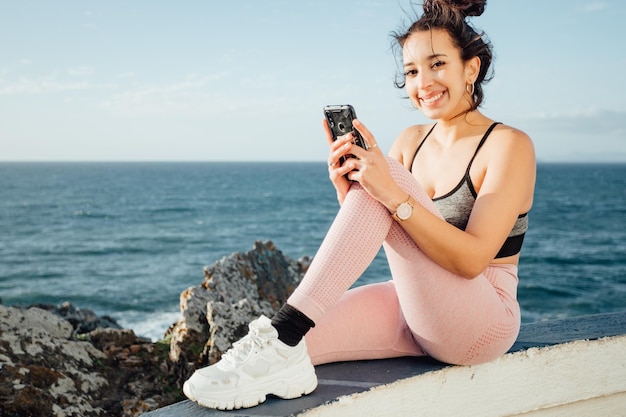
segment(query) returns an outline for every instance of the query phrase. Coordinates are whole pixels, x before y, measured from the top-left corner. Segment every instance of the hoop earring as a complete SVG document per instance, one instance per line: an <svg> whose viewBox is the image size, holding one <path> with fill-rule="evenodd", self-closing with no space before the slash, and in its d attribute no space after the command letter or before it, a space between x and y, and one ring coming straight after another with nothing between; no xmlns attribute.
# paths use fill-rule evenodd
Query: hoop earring
<svg viewBox="0 0 626 417"><path fill-rule="evenodd" d="M471 96L473 96L475 88L474 83L469 83L467 84L466 85L466 92Z"/></svg>

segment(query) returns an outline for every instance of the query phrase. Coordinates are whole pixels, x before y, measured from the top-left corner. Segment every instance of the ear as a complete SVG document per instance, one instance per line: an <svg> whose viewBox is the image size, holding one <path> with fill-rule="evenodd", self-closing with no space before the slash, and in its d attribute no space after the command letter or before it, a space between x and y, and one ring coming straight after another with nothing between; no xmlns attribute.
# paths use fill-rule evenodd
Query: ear
<svg viewBox="0 0 626 417"><path fill-rule="evenodd" d="M481 61L479 57L475 56L465 62L465 71L466 79L468 83L473 83L477 79L479 74Z"/></svg>

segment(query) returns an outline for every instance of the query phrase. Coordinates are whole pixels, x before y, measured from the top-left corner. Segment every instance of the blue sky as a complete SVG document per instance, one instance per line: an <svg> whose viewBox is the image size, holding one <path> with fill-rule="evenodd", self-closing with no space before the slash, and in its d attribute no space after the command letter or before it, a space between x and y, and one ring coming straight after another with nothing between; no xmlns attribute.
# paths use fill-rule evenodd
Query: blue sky
<svg viewBox="0 0 626 417"><path fill-rule="evenodd" d="M352 103L362 121L372 130L385 151L400 131L410 124L429 122L418 111L412 110L403 93L392 86L397 64L391 50L390 32L405 27L410 3L402 0L334 1L243 0L232 2L194 1L0 1L0 161L325 161L328 152L321 126L323 105ZM495 49L495 77L487 86L483 112L491 117L524 130L534 139L539 161L626 161L626 37L621 29L626 17L626 2L619 0L490 0L484 15L473 19L474 26L485 31Z"/></svg>

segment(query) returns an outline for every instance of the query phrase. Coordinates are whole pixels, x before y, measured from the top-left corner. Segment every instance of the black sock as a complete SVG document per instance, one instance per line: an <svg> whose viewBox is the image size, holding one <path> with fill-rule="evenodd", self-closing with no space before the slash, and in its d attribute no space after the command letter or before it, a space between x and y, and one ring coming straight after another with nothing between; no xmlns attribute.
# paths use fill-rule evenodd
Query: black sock
<svg viewBox="0 0 626 417"><path fill-rule="evenodd" d="M272 319L272 324L278 332L278 339L290 346L296 346L302 339L309 329L315 326L315 323L304 314L295 308L285 303Z"/></svg>

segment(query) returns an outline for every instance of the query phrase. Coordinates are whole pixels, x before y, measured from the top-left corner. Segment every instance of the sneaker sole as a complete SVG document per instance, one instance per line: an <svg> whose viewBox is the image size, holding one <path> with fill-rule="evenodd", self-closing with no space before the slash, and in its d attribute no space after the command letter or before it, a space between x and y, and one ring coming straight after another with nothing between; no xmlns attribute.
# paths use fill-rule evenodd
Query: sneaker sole
<svg viewBox="0 0 626 417"><path fill-rule="evenodd" d="M255 387L251 388L244 392L240 391L235 393L235 397L227 400L221 392L218 398L212 398L206 395L195 395L186 381L183 387L183 392L188 398L202 406L213 409L228 410L253 407L263 403L269 394L285 399L294 399L313 392L317 386L317 379L313 365L308 364L299 368L298 372L289 372L290 375L273 374L272 378L258 383Z"/></svg>

